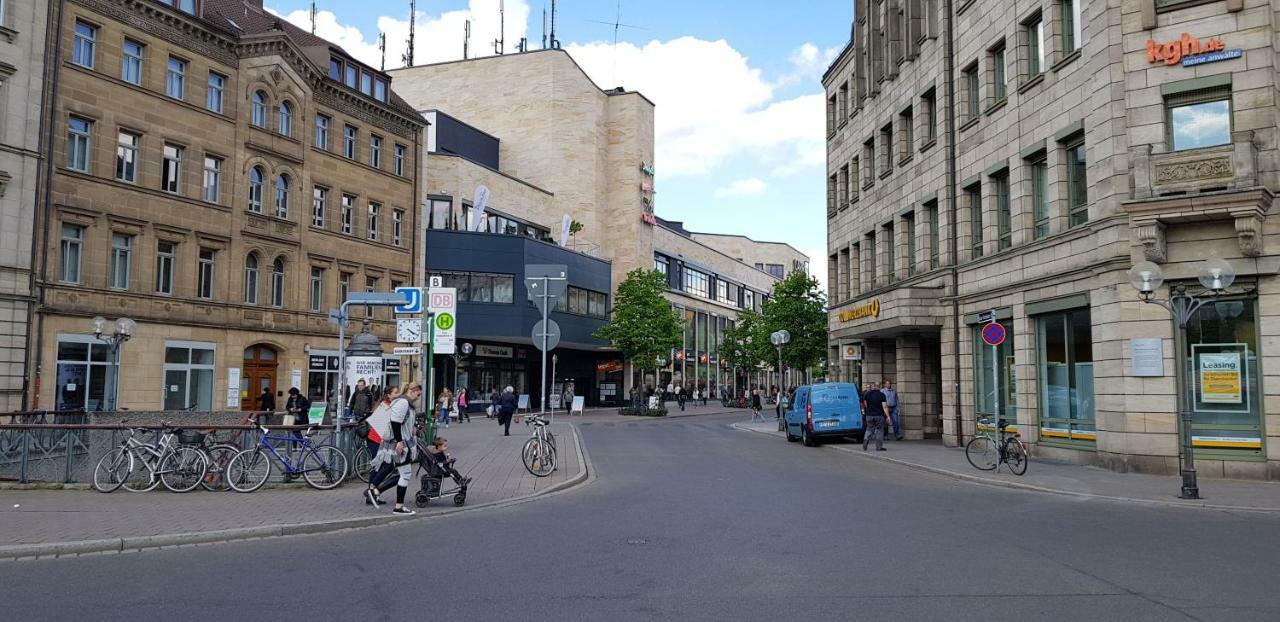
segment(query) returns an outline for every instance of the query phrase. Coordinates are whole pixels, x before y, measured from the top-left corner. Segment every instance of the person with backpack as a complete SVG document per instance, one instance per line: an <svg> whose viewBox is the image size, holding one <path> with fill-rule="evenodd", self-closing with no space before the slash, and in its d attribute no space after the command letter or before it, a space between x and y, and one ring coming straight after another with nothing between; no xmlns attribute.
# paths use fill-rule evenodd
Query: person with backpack
<svg viewBox="0 0 1280 622"><path fill-rule="evenodd" d="M371 486L365 493L367 502L376 507L382 504L376 491L385 483L396 481L396 501L392 514L407 516L416 513L405 506L404 501L412 476L413 466L418 458L418 448L415 436L416 412L412 403L421 398L423 388L417 383L409 383L404 386L400 394L392 400L387 409L387 435L383 436L378 452L371 463L380 473L387 472L386 476L376 484L371 476ZM385 468L389 463L398 474L397 480L391 480L389 471Z"/></svg>
<svg viewBox="0 0 1280 622"><path fill-rule="evenodd" d="M370 460L370 473L368 490L374 491L375 497L391 487L381 488L380 484L393 469L391 465L383 463L380 468L373 465L374 459L377 455L382 442L389 432L390 410L390 404L399 394L399 387L391 387L377 403L371 413L355 424L354 429L356 436L364 440L367 447ZM374 505L373 501L365 493L361 493L367 505Z"/></svg>

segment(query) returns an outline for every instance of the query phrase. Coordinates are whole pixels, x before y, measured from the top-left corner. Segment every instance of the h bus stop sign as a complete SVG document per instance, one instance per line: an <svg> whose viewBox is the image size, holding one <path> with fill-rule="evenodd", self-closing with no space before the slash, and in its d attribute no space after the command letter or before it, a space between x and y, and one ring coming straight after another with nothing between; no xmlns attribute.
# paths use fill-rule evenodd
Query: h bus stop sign
<svg viewBox="0 0 1280 622"><path fill-rule="evenodd" d="M981 333L984 342L988 345L993 347L998 346L1004 342L1006 337L1006 331L1003 325L996 322L992 322L983 326Z"/></svg>

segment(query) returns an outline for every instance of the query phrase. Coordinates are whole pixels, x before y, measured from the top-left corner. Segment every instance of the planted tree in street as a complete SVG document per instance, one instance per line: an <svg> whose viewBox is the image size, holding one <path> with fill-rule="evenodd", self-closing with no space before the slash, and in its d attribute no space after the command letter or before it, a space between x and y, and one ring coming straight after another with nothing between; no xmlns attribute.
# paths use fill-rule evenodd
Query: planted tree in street
<svg viewBox="0 0 1280 622"><path fill-rule="evenodd" d="M791 336L790 342L782 347L782 361L793 369L808 370L824 358L828 344L826 298L819 286L817 279L801 271L793 271L785 278L775 284L773 294L762 305L762 325L766 346L771 352L765 360L777 360L775 351L767 345L767 335L778 330L788 330Z"/></svg>
<svg viewBox="0 0 1280 622"><path fill-rule="evenodd" d="M671 356L672 351L682 345L683 321L663 295L667 288L666 276L656 270L634 269L617 288L610 313L610 321L595 332L595 337L609 342L640 370L657 369L660 360Z"/></svg>
<svg viewBox="0 0 1280 622"><path fill-rule="evenodd" d="M750 310L741 311L734 326L725 330L718 354L721 360L734 368L755 369L762 363L767 363L774 354L769 345L768 332L764 330L764 319L760 314Z"/></svg>

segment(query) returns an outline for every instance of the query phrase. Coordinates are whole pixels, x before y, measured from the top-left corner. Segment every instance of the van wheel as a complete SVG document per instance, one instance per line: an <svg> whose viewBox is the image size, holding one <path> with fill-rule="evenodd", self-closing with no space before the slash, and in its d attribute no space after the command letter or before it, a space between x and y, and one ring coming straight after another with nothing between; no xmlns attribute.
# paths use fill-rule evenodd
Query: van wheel
<svg viewBox="0 0 1280 622"><path fill-rule="evenodd" d="M802 433L801 440L803 441L803 445L807 447L814 447L818 445L818 444L813 438L809 430L806 426L802 426Z"/></svg>
<svg viewBox="0 0 1280 622"><path fill-rule="evenodd" d="M788 424L785 428L786 436L786 440L789 442L795 442L801 439L800 438L791 434L790 429Z"/></svg>

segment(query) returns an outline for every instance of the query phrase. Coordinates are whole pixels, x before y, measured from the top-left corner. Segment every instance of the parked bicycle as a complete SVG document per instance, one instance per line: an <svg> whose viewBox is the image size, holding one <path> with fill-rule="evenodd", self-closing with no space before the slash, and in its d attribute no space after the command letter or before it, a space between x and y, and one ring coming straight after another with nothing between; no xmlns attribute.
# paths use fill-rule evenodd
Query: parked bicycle
<svg viewBox="0 0 1280 622"><path fill-rule="evenodd" d="M179 441L194 446L205 454L209 461L208 470L200 484L208 491L224 491L229 489L225 477L226 469L230 462L241 450L240 442L244 433L243 429L234 430L227 441L217 441L218 432L210 429L184 431L187 435L179 434ZM264 413L249 412L241 421L241 425L248 425L254 423L255 419L264 415Z"/></svg>
<svg viewBox="0 0 1280 622"><path fill-rule="evenodd" d="M1000 419L996 428L999 440L990 433L991 427L991 419L983 419L977 421L978 429L975 435L965 447L966 457L973 467L982 470L996 470L1001 463L1007 464L1013 474L1021 476L1026 472L1030 460L1026 445L1020 439L1017 433L1008 431L1009 423L1006 419Z"/></svg>
<svg viewBox="0 0 1280 622"><path fill-rule="evenodd" d="M93 476L93 487L100 492L112 492L122 487L132 492L148 492L163 484L165 488L173 492L187 492L199 486L208 470L208 459L204 453L189 445L182 445L178 440L175 428L167 423L162 423L163 428L158 441L153 444L146 443L138 438L140 432L144 434L151 432L144 428L131 428L119 447L103 456L96 465Z"/></svg>
<svg viewBox="0 0 1280 622"><path fill-rule="evenodd" d="M531 438L527 440L522 449L522 461L526 469L536 477L543 477L550 475L556 469L556 453L555 438L549 429L549 422L544 418L538 415L529 415L526 419L526 425L534 427Z"/></svg>
<svg viewBox="0 0 1280 622"><path fill-rule="evenodd" d="M314 428L309 428L300 436L273 436L266 427L259 425L262 435L257 446L240 452L232 458L225 471L227 486L238 492L252 492L262 487L273 473L272 457L279 463L286 477L303 477L312 488L327 490L341 485L347 474L348 462L346 456L336 447L330 444L313 445L311 438L316 432ZM277 447L284 447L285 455L281 454ZM299 458L296 464L291 460L296 454Z"/></svg>

